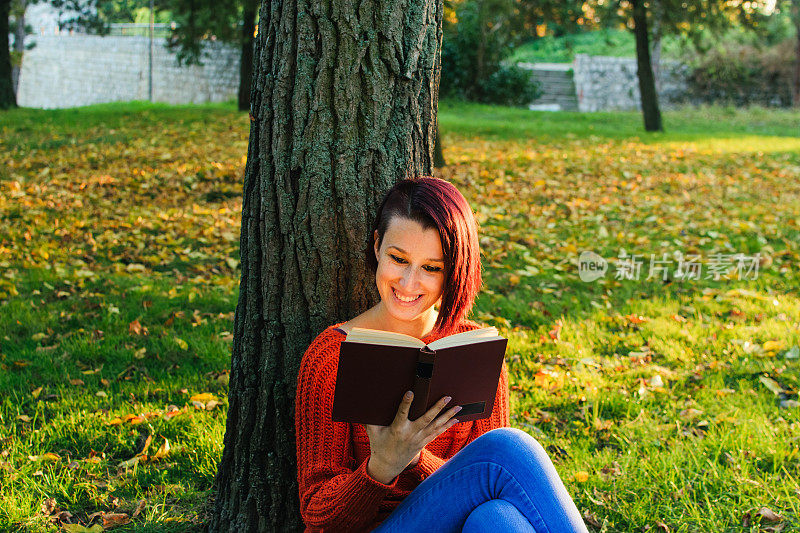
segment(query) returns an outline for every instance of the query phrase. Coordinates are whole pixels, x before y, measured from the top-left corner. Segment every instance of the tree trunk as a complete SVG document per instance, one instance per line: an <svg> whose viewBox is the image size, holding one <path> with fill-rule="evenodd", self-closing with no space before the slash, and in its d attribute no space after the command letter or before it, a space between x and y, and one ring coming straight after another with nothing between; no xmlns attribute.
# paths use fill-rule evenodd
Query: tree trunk
<svg viewBox="0 0 800 533"><path fill-rule="evenodd" d="M435 134L434 147L434 168L442 168L446 166L446 161L444 157L440 136L440 130L438 124L438 118L437 123ZM438 115L438 109L437 111L437 117Z"/></svg>
<svg viewBox="0 0 800 533"><path fill-rule="evenodd" d="M655 85L650 54L647 24L647 12L643 0L632 0L634 27L637 57L637 75L640 89L641 103L646 131L663 131L662 122Z"/></svg>
<svg viewBox="0 0 800 533"><path fill-rule="evenodd" d="M258 0L246 0L243 12L243 22L241 39L240 78L238 93L238 110L243 111L250 109L250 97L252 81L254 36L257 12L258 8Z"/></svg>
<svg viewBox="0 0 800 533"><path fill-rule="evenodd" d="M794 107L800 107L800 0L793 0L792 6L793 16L796 32L796 52L794 74L792 100Z"/></svg>
<svg viewBox="0 0 800 533"><path fill-rule="evenodd" d="M318 2L314 0L274 0L262 4L254 54L257 59L251 93L251 128L244 184L240 249L242 270L239 299L235 314L227 426L222 457L215 483L216 496L208 530L215 532L296 531L302 528L299 511L294 422L294 398L300 359L313 338L330 324L351 318L379 300L373 277L366 268L363 252L374 213L383 193L398 180L409 175L430 174L432 170L442 32L442 0L378 0Z"/></svg>
<svg viewBox="0 0 800 533"><path fill-rule="evenodd" d="M794 73L793 90L793 95L792 99L794 107L800 107L800 23L797 27L797 32L796 53Z"/></svg>
<svg viewBox="0 0 800 533"><path fill-rule="evenodd" d="M9 24L10 6L11 0L0 0L0 109L8 109L16 106L16 100L12 78L12 69L10 57L9 41L8 37L9 33Z"/></svg>
<svg viewBox="0 0 800 533"><path fill-rule="evenodd" d="M661 89L661 69L662 31L663 6L661 0L651 0L651 13L653 13L652 36L652 68L654 76L654 81L657 94Z"/></svg>
<svg viewBox="0 0 800 533"><path fill-rule="evenodd" d="M24 15L26 7L25 0L20 0L15 4L14 15L15 19L14 42L13 50L17 55L18 59L12 63L12 81L14 94L16 95L18 91L19 76L21 71L21 59L24 51L25 29L25 19Z"/></svg>

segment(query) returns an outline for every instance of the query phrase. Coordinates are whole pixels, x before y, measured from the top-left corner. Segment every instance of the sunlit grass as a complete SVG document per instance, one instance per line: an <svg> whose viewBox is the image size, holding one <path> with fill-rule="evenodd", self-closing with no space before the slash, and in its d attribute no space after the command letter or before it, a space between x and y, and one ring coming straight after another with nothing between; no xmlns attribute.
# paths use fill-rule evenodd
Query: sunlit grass
<svg viewBox="0 0 800 533"><path fill-rule="evenodd" d="M772 526L798 531L800 409L791 403L797 399L800 346L800 142L797 135L798 112L760 109L690 108L665 113L666 133L644 134L638 113L552 113L444 102L439 113L448 167L438 174L456 183L474 207L481 227L485 287L476 304L474 319L498 326L509 339L513 423L545 444L581 511L602 531L662 530L660 522L673 531L747 531ZM57 510L44 515L40 508L49 497L77 523L98 512L133 515L142 500L145 506L123 531L194 531L202 528L224 434L233 311L237 302L240 198L249 120L231 106L174 107L134 103L56 111L14 110L0 116L0 531L53 531ZM701 255L706 269L713 253L761 254L757 279L646 279L649 256L673 258L676 251ZM590 283L578 278L578 256L588 249L611 261L606 276ZM640 280L615 279L615 262L623 248L646 261ZM773 524L760 510L765 507L783 516ZM147 457L131 464L151 436ZM153 460L166 438L170 451Z"/></svg>

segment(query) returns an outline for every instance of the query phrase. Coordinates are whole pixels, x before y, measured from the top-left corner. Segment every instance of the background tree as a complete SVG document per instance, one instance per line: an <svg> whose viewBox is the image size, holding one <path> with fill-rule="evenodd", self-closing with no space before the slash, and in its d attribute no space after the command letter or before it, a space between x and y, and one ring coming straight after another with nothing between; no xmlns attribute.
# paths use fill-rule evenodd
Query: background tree
<svg viewBox="0 0 800 533"><path fill-rule="evenodd" d="M663 131L663 125L659 106L654 74L650 51L647 10L644 0L631 0L632 10L633 29L636 43L637 71L637 76L639 84L641 107L646 131Z"/></svg>
<svg viewBox="0 0 800 533"><path fill-rule="evenodd" d="M25 9L41 0L0 0L0 36L8 36L10 28L10 19L14 16L14 49L16 57L12 64L8 38L0 38L0 110L16 106L16 88L13 79L13 67L21 63L21 55L25 48L24 39L27 32L24 20ZM109 30L109 14L124 8L130 4L134 4L137 0L46 0L46 2L63 14L68 14L61 24L61 29L74 29L79 28L90 33L107 34Z"/></svg>
<svg viewBox="0 0 800 533"><path fill-rule="evenodd" d="M791 12L791 17L795 30L795 52L794 71L792 93L792 102L794 107L800 107L800 0L791 0L791 5L786 6L787 11Z"/></svg>
<svg viewBox="0 0 800 533"><path fill-rule="evenodd" d="M9 23L9 18L11 6L11 0L0 0L0 109L7 109L12 107L16 107L16 98L12 78L12 68L10 50L8 45Z"/></svg>
<svg viewBox="0 0 800 533"><path fill-rule="evenodd" d="M192 64L202 64L204 45L211 39L237 44L240 48L240 79L238 95L238 105L240 110L250 110L249 99L252 81L253 49L254 36L258 12L259 0L240 0L225 2L219 2L215 0L157 0L158 8L170 13L175 26L171 31L167 46L176 51L179 63Z"/></svg>
<svg viewBox="0 0 800 533"><path fill-rule="evenodd" d="M734 27L753 27L763 20L764 1L745 2L730 2L726 0L657 0L657 4L652 0L621 0L611 3L600 0L594 0L585 3L585 9L592 13L597 23L610 27L621 23L627 26L634 34L636 42L637 70L645 129L649 131L659 131L663 128L653 72L650 43L650 31L657 16L658 37L665 34L682 35L694 42L709 34L717 36Z"/></svg>
<svg viewBox="0 0 800 533"><path fill-rule="evenodd" d="M15 96L17 92L22 55L25 48L24 46L25 37L29 30L26 26L24 16L27 5L26 0L11 0L10 19L10 30L13 34L13 48L11 52L12 77L13 89Z"/></svg>
<svg viewBox="0 0 800 533"><path fill-rule="evenodd" d="M439 72L438 52L442 36L441 0L410 0L405 4L389 0L339 1L289 0L263 3L256 42L251 124L242 213L240 294L235 316L228 413L224 450L215 485L216 498L210 531L300 531L294 423L294 397L300 359L314 336L331 323L348 319L379 301L373 278L366 270L363 253L373 215L383 193L400 178L432 172Z"/></svg>
<svg viewBox="0 0 800 533"><path fill-rule="evenodd" d="M233 2L215 2L211 0L156 0L157 18L161 20L174 20L176 26L171 29L168 46L176 52L179 64L202 64L204 46L210 39L237 44L241 49L240 80L238 94L239 110L249 110L249 98L251 86L253 58L252 54L259 0L240 0ZM70 18L64 22L64 28L80 28L88 32L102 35L108 33L112 22L137 22L144 12L149 20L149 0L47 0L56 9L70 13ZM24 8L40 0L0 0L0 15L8 26L11 13L15 32L14 46L15 54L7 68L3 62L4 45L0 42L0 107L16 92L6 93L5 79L12 80L11 69L19 62L24 46ZM9 15L3 11L9 5Z"/></svg>

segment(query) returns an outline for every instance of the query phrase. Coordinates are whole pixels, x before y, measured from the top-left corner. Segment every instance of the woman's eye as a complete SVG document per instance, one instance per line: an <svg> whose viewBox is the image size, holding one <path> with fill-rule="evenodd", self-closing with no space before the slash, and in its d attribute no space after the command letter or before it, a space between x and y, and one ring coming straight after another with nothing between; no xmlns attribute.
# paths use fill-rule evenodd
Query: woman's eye
<svg viewBox="0 0 800 533"><path fill-rule="evenodd" d="M398 257L392 254L389 254L389 255L391 259L399 264L406 264L407 262L406 260ZM432 273L436 273L441 271L443 270L439 267L429 266L424 266L425 270Z"/></svg>

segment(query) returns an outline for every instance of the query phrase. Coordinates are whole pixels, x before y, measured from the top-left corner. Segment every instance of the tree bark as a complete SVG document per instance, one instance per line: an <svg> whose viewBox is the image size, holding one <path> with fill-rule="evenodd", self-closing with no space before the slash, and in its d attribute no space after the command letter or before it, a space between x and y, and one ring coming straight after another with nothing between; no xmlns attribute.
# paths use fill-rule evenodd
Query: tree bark
<svg viewBox="0 0 800 533"><path fill-rule="evenodd" d="M25 29L25 19L24 15L26 8L26 2L23 0L18 0L14 9L15 24L14 33L14 42L13 51L18 54L20 60L12 63L12 81L14 94L16 95L18 91L19 76L21 71L21 59L24 51Z"/></svg>
<svg viewBox="0 0 800 533"><path fill-rule="evenodd" d="M800 0L793 0L792 5L792 11L793 19L796 31L796 53L794 69L794 74L792 98L793 107L800 107Z"/></svg>
<svg viewBox="0 0 800 533"><path fill-rule="evenodd" d="M795 66L794 72L793 91L792 101L794 107L800 107L800 23L796 28L797 34Z"/></svg>
<svg viewBox="0 0 800 533"><path fill-rule="evenodd" d="M258 8L258 0L246 0L243 12L243 22L241 39L240 78L238 93L238 110L243 111L250 109L250 97L252 81L254 36L257 12Z"/></svg>
<svg viewBox="0 0 800 533"><path fill-rule="evenodd" d="M257 59L251 95L251 129L245 174L240 247L242 273L234 326L228 418L222 458L215 483L215 500L208 530L214 532L297 531L302 529L299 511L294 422L294 398L300 359L313 338L330 324L351 318L379 300L373 276L367 271L363 254L373 217L383 193L400 178L432 172L442 31L442 0L368 0L358 1L273 0L262 4L254 54Z"/></svg>
<svg viewBox="0 0 800 533"><path fill-rule="evenodd" d="M662 29L663 6L660 0L651 0L651 13L653 14L652 35L652 54L651 59L655 85L657 94L661 89L661 67L662 37L663 32Z"/></svg>
<svg viewBox="0 0 800 533"><path fill-rule="evenodd" d="M16 106L16 98L13 85L12 76L12 69L10 57L9 41L8 37L9 33L9 24L10 6L11 0L0 0L0 109L8 109Z"/></svg>
<svg viewBox="0 0 800 533"><path fill-rule="evenodd" d="M637 57L637 75L639 83L642 109L646 131L663 131L662 121L659 107L650 54L647 24L647 11L643 0L632 0L634 27Z"/></svg>

